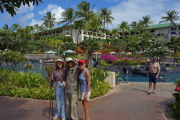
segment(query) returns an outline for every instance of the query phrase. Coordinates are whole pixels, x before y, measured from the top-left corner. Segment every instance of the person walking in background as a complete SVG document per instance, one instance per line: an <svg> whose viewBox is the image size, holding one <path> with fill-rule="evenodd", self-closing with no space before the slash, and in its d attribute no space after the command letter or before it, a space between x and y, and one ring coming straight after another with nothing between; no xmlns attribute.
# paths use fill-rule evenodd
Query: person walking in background
<svg viewBox="0 0 180 120"><path fill-rule="evenodd" d="M157 64L157 58L153 58L152 62L150 62L150 64L148 68L148 72L147 76L149 76L149 90L147 94L151 94L152 84L153 82L154 84L154 89L152 93L155 94L156 94L156 81L157 83L156 78L158 78L158 77L160 73L160 66L158 62Z"/></svg>
<svg viewBox="0 0 180 120"><path fill-rule="evenodd" d="M79 73L79 69L76 65L75 67L75 62L71 59L73 58L66 58L67 69L66 70L66 84L67 82L66 86L65 91L66 107L68 120L79 120L78 117L78 81Z"/></svg>
<svg viewBox="0 0 180 120"><path fill-rule="evenodd" d="M79 77L80 83L80 97L82 101L83 109L84 107L85 116L85 120L89 120L89 110L88 103L91 91L90 88L91 82L91 78L89 70L86 68L86 61L82 60L79 60L78 63L78 65L80 69L80 73Z"/></svg>
<svg viewBox="0 0 180 120"><path fill-rule="evenodd" d="M53 83L56 82L55 88L56 104L56 112L54 118L53 116L53 120L57 120L59 116L62 120L65 120L66 118L65 102L65 98L64 87L66 86L65 79L65 73L64 64L63 60L59 59L57 59L57 62L56 60L55 65L56 69L52 72L50 85L51 87L51 91L53 88Z"/></svg>

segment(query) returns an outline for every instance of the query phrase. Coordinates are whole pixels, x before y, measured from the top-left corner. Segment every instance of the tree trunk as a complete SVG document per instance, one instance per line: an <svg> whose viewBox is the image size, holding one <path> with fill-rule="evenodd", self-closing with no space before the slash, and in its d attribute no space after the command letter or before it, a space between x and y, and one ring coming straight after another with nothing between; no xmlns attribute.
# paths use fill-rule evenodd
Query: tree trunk
<svg viewBox="0 0 180 120"><path fill-rule="evenodd" d="M171 21L170 23L170 27L167 34L166 39L166 43L167 41L169 34L171 27Z"/></svg>

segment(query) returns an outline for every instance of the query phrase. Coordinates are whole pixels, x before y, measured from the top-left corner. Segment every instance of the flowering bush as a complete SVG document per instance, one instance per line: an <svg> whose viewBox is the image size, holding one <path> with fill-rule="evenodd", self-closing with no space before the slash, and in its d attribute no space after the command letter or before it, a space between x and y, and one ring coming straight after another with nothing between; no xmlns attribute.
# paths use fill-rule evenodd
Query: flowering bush
<svg viewBox="0 0 180 120"><path fill-rule="evenodd" d="M173 95L175 98L175 102L168 104L168 107L171 108L172 112L175 117L180 117L180 79L176 81L176 83L177 87L175 89L176 93L173 93Z"/></svg>
<svg viewBox="0 0 180 120"><path fill-rule="evenodd" d="M176 87L175 91L180 92L180 87Z"/></svg>
<svg viewBox="0 0 180 120"><path fill-rule="evenodd" d="M110 62L115 64L119 64L134 65L139 65L143 63L147 62L147 60L138 58L123 57L117 56L119 55L113 55L107 54L102 56L101 55L101 59L103 59L107 61L108 62Z"/></svg>

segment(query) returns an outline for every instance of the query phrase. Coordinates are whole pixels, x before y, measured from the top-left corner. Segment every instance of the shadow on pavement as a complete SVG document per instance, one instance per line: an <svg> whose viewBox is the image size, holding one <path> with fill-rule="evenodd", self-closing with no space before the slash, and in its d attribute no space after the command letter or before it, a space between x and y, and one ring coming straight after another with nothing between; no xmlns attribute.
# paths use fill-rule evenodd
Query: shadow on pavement
<svg viewBox="0 0 180 120"><path fill-rule="evenodd" d="M27 110L23 108L22 107L29 101L22 99L23 100L19 99L15 99L10 97L2 96L1 95L0 104L1 107L0 112L0 120L23 120L28 117L30 116L27 114L33 110Z"/></svg>

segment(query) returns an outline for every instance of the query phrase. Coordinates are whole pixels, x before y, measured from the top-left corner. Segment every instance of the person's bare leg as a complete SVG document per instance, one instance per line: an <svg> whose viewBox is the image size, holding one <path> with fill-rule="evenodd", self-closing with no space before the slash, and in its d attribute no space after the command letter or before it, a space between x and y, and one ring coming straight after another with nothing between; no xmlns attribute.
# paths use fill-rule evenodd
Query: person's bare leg
<svg viewBox="0 0 180 120"><path fill-rule="evenodd" d="M152 86L152 82L149 82L149 92L151 92Z"/></svg>
<svg viewBox="0 0 180 120"><path fill-rule="evenodd" d="M85 115L85 120L91 120L89 118L89 114L88 101L84 100L82 100L82 104L84 109Z"/></svg>
<svg viewBox="0 0 180 120"><path fill-rule="evenodd" d="M152 92L156 92L156 84L154 84L154 91Z"/></svg>

